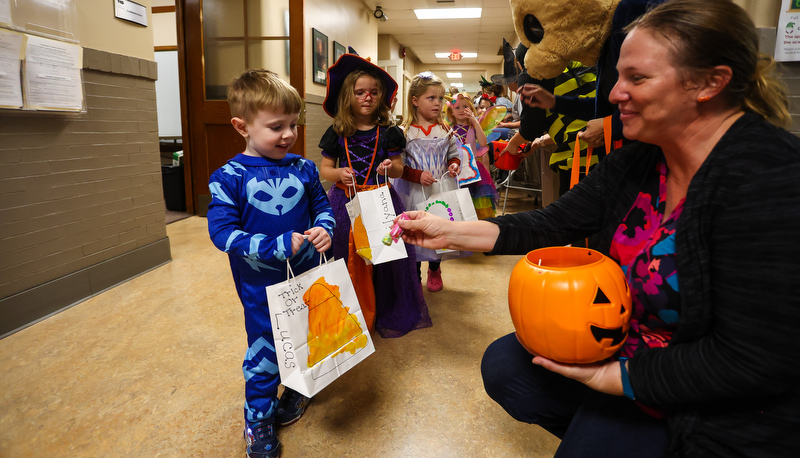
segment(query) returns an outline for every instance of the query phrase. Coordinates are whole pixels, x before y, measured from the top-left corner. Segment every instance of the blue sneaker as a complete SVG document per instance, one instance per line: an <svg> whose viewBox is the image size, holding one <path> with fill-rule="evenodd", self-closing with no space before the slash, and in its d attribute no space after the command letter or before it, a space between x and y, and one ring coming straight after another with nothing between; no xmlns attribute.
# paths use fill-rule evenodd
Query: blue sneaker
<svg viewBox="0 0 800 458"><path fill-rule="evenodd" d="M263 422L245 426L245 436L247 443L247 454L249 458L276 458L280 456L281 452L281 445L275 434L274 426L274 422Z"/></svg>
<svg viewBox="0 0 800 458"><path fill-rule="evenodd" d="M311 399L286 386L280 398L276 412L275 421L281 426L287 426L293 424L301 418L305 411Z"/></svg>

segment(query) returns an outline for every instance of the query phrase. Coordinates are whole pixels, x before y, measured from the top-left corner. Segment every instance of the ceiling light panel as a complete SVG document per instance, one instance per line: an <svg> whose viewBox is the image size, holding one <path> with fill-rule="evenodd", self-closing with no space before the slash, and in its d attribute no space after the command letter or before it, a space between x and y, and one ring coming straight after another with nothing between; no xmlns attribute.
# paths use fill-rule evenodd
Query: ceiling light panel
<svg viewBox="0 0 800 458"><path fill-rule="evenodd" d="M439 8L437 9L415 9L414 12L417 18L421 20L432 19L458 19L481 18L482 8Z"/></svg>

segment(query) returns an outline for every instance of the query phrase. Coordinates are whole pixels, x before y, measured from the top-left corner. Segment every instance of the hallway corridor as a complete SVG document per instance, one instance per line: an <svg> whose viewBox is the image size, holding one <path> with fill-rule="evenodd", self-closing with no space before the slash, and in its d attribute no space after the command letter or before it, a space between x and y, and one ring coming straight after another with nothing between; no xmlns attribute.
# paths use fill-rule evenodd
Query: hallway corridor
<svg viewBox="0 0 800 458"><path fill-rule="evenodd" d="M243 379L240 364L246 347L241 306L235 293L226 255L214 248L208 237L205 219L195 216L167 225L173 261L1 340L0 358L0 457L242 457L246 448L242 435ZM284 447L283 457L551 457L559 441L541 428L516 422L484 394L479 368L482 352L492 340L513 330L507 307L507 280L519 256L488 257L478 254L443 264L444 291L425 294L434 326L396 339L384 339L374 333L376 352L315 397L302 421L278 431Z"/></svg>

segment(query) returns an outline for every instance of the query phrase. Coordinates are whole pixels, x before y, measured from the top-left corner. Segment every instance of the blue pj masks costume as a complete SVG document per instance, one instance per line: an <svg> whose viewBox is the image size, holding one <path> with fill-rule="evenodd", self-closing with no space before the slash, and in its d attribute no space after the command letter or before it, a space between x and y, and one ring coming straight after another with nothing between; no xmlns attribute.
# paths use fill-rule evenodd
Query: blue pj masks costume
<svg viewBox="0 0 800 458"><path fill-rule="evenodd" d="M319 179L319 171L314 163L294 154L287 154L281 161L239 154L211 175L209 185L212 197L207 216L210 236L215 246L228 254L236 290L243 305L248 347L243 366L246 383L245 417L250 425L273 417L277 403L277 392L280 382L265 287L284 281L287 277L286 262L288 257L294 274L302 273L319 264L319 256L311 243L305 241L297 253L292 257L292 232L302 233L315 226L323 227L331 236L335 222L330 204Z"/></svg>

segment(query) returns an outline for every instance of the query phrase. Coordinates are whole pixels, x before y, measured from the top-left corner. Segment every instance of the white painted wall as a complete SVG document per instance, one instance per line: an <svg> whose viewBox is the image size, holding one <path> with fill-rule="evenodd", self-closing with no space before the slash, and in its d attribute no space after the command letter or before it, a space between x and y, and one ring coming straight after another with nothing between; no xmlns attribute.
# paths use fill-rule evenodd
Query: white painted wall
<svg viewBox="0 0 800 458"><path fill-rule="evenodd" d="M351 46L364 58L370 57L372 62L378 62L378 20L372 16L372 11L360 0L339 0L335 2L328 0L306 0L304 7L306 42L305 58L306 62L306 93L324 97L326 92L326 86L313 82L312 73L313 69L312 36L312 28L316 28L328 37L328 65L333 65L333 42L337 41L346 47Z"/></svg>
<svg viewBox="0 0 800 458"><path fill-rule="evenodd" d="M115 18L114 11L114 2L110 0L81 0L76 2L78 13L78 36L81 46L111 53L135 57L152 61L154 60L154 49L153 26L151 10L151 0L135 0L147 8L148 26L146 27L127 21Z"/></svg>

